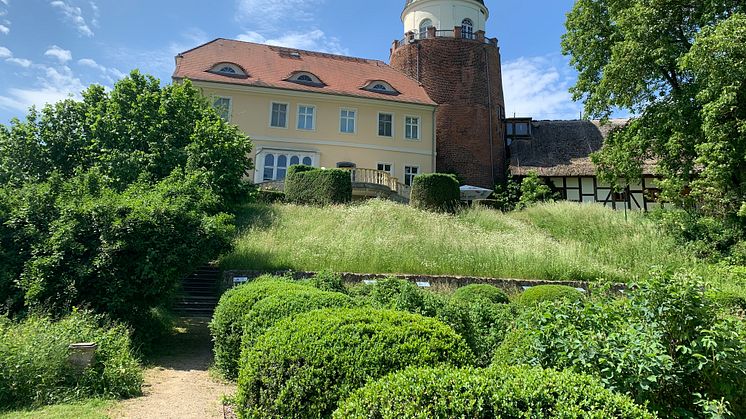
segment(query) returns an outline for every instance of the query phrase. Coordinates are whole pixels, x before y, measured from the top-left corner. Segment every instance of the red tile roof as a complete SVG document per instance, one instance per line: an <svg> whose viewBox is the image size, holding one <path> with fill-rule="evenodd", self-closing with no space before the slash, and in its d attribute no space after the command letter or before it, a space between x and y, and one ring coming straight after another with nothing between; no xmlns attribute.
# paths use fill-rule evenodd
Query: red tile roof
<svg viewBox="0 0 746 419"><path fill-rule="evenodd" d="M196 81L217 82L229 84L272 88L367 98L390 101L430 105L436 105L418 82L380 61L286 48L225 39L220 38L178 55L173 79L178 80L186 78ZM209 72L217 63L233 63L244 69L250 76L245 78L232 77ZM289 76L298 71L308 72L315 75L326 84L323 88L286 81ZM370 80L384 80L400 93L395 95L373 92L362 89Z"/></svg>

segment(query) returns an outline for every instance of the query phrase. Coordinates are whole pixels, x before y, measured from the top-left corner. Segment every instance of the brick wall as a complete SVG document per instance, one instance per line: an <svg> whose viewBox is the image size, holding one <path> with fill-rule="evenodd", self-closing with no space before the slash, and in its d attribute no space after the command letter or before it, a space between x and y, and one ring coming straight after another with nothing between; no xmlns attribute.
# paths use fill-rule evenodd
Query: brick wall
<svg viewBox="0 0 746 419"><path fill-rule="evenodd" d="M490 188L494 186L495 178L502 181L506 166L506 155L502 123L498 117L498 109L504 109L500 56L498 48L481 42L447 38L424 39L415 43L400 46L391 52L391 66L420 81L432 99L440 105L436 113L437 123L437 171L442 172L456 171L463 176L468 184ZM492 126L490 122L489 95L492 100ZM492 132L492 150L490 150L490 132Z"/></svg>

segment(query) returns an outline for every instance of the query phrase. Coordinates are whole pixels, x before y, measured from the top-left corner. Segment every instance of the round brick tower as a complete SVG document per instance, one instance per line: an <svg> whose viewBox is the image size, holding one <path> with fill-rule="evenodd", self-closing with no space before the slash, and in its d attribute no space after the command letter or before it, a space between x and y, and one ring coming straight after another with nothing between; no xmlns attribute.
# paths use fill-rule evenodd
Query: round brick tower
<svg viewBox="0 0 746 419"><path fill-rule="evenodd" d="M391 66L418 80L433 100L439 105L436 114L436 168L438 172L458 173L470 185L492 188L496 181L502 181L505 175L506 155L503 127L504 109L500 54L496 39L486 38L484 28L490 13L482 0L408 0L401 17L406 32L403 40L394 41L391 51L390 62Z"/></svg>

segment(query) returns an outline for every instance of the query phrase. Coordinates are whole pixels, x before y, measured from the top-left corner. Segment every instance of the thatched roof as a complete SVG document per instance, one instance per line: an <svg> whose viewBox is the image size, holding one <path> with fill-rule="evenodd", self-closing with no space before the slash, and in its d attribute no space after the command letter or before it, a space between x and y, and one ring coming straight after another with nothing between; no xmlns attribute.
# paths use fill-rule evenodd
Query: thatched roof
<svg viewBox="0 0 746 419"><path fill-rule="evenodd" d="M514 139L510 147L511 158L510 163L511 173L516 176L525 176L531 171L535 171L541 176L555 177L566 176L596 176L596 168L590 159L590 154L600 150L604 140L613 129L624 126L629 120L623 119L614 119L603 125L598 121L585 121L581 120L567 121L532 121L532 136L528 138ZM653 174L653 165L647 165L644 169L645 174Z"/></svg>

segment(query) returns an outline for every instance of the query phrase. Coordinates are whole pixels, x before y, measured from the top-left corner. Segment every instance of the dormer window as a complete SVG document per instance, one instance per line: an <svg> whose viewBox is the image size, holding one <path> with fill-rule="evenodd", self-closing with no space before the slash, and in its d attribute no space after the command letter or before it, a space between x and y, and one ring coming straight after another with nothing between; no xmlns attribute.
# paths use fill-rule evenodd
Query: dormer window
<svg viewBox="0 0 746 419"><path fill-rule="evenodd" d="M363 89L378 93L393 95L399 94L399 92L395 89L388 83L384 81L380 80L375 80L367 83L363 88Z"/></svg>
<svg viewBox="0 0 746 419"><path fill-rule="evenodd" d="M285 80L297 83L317 87L323 87L327 85L315 75L309 72L295 72L288 78Z"/></svg>
<svg viewBox="0 0 746 419"><path fill-rule="evenodd" d="M235 64L231 63L219 63L214 66L209 72L226 76L231 77L238 77L242 78L248 76L246 72L239 66Z"/></svg>

